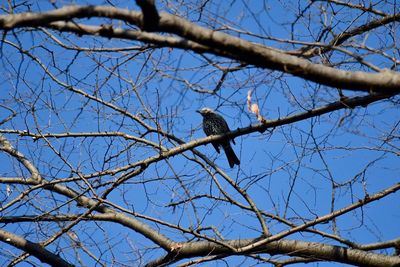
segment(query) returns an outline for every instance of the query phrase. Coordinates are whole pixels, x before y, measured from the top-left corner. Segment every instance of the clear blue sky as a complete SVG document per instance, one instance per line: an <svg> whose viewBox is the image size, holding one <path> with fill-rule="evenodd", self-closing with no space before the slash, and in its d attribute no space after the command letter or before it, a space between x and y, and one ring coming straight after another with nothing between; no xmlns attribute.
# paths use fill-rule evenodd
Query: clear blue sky
<svg viewBox="0 0 400 267"><path fill-rule="evenodd" d="M141 101L157 116L163 129L186 141L204 137L201 127L201 117L194 111L205 106L212 107L224 116L233 130L257 122L254 116L247 111L246 98L249 89L253 90L253 100L259 104L262 113L269 121L301 112L306 108L317 107L338 99L336 91L280 73L250 67L229 74L216 95L199 93L194 90L212 90L223 73L207 65L204 56L176 49L158 49L148 59L149 53L128 59L136 52L118 53L79 53L61 48L49 41L44 33L18 33L18 40L7 34L7 40L20 44L34 54L61 80L92 94L95 90L98 96L121 107L127 107L129 112L146 116ZM330 213L332 206L332 179L337 183L351 182L335 189L334 210L339 209L357 201L367 193L373 194L399 181L398 154L384 152L384 148L398 149L399 140L390 140L396 147L391 147L383 141L389 129L395 128L400 118L397 105L389 103L377 103L365 108L341 111L274 129L272 132L256 133L237 138L233 147L241 161L240 168L229 169L225 156L217 154L211 145L197 147L201 152L208 155L249 193L260 209L290 219L297 223ZM37 131L28 106L35 106L42 133L106 131L119 131L134 135L138 128L137 124L104 106L71 93L47 77L38 65L9 45L3 44L4 57L0 66L0 72L4 74L0 103L14 108L18 113L17 117L0 128ZM177 175L192 191L193 195L209 194L220 195L209 175L181 155L168 160L174 171L163 162L150 166L143 175L130 181L107 198L128 209L187 227L196 225L191 205L173 210L165 205L185 198L177 180ZM223 27L212 22L213 18L238 29L289 40L295 3L270 1L263 6L254 2L247 5L240 0L219 4L209 3L198 24L207 27ZM396 194L338 218L337 225L341 236L360 243L378 242L399 237L400 195ZM85 173L111 168L154 155L154 151L143 149L128 150L116 160L111 157L128 146L129 142L119 138L78 139L51 140L73 166ZM226 239L258 237L260 228L254 216L229 204L223 204L208 200L198 200L198 210L203 226L213 225L219 228ZM49 180L69 176L71 171L43 142L8 134L10 141L38 166ZM106 229L107 235L95 224L82 224L77 227L81 239L91 242L91 238L101 243L105 237L111 238L110 245L120 249L113 255L126 257L135 242L153 245L136 234L114 224L100 223ZM130 41L80 38L72 34L61 39L67 44L76 44L86 47L126 47L138 44ZM305 28L302 19L294 29L297 40L313 42L320 29L319 18L307 13L313 27ZM245 39L287 50L294 49L294 46L242 34ZM2 173L18 172L19 167L1 152ZM339 16L331 19L336 32L346 28L351 20ZM205 57L215 60L223 67L233 67L239 64L206 53ZM197 22L199 14L196 9L182 8L181 15ZM325 242L322 238L306 234L290 236L289 238ZM224 189L243 203L243 198L219 177ZM47 1L31 5L33 11L52 9ZM269 222L270 229L274 233L287 228L275 222ZM371 46L378 45L376 36L372 34L364 41ZM125 60L115 72L128 80L123 80L107 71ZM41 211L19 207L14 212L32 214ZM129 82L131 78L142 98L139 102ZM131 0L128 4L117 4L118 7L138 10ZM233 266L242 262L242 258L231 257L227 262ZM356 25L365 21L368 15L361 15L350 25ZM19 226L7 225L4 229L21 233ZM372 62L381 67L387 63L376 57ZM331 224L324 224L316 228L330 232ZM7 110L0 108L0 120L9 115ZM150 251L145 257L154 258L160 251ZM169 11L164 3L157 2L160 10ZM181 238L180 233L164 233L173 238ZM158 135L150 135L151 141L159 142ZM161 140L169 148L173 143ZM357 17L357 15L346 12L346 16ZM344 91L345 95L350 96L355 94ZM118 238L122 236L126 237L122 243ZM87 22L97 24L98 19ZM48 168L48 161L55 169ZM25 102L13 102L17 98ZM192 89L183 80L193 85Z"/></svg>

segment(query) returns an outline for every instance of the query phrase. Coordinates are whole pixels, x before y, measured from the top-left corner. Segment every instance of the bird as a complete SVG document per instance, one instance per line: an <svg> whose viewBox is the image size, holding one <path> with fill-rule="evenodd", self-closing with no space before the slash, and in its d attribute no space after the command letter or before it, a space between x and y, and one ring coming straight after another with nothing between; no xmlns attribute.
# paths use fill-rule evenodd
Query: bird
<svg viewBox="0 0 400 267"><path fill-rule="evenodd" d="M201 114L203 118L203 122L202 124L204 133L208 136L212 135L216 135L223 134L230 132L229 126L223 117L215 112L213 109L206 107L196 111ZM229 141L232 141L234 145L235 143L234 139L225 139L212 142L212 144L218 153L220 153L220 145L225 152L230 167L233 168L235 164L239 166L240 162L232 148Z"/></svg>

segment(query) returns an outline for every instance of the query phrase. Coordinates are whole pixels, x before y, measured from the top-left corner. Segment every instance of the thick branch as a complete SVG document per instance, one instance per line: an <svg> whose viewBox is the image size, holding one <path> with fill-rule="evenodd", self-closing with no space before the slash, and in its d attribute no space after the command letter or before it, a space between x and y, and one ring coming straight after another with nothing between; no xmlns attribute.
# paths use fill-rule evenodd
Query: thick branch
<svg viewBox="0 0 400 267"><path fill-rule="evenodd" d="M400 92L400 74L389 70L378 73L354 72L345 71L337 69L320 64L315 64L305 59L283 53L272 48L253 43L224 33L218 32L200 27L176 16L163 13L160 20L160 29L169 32L174 33L180 36L204 45L220 49L231 53L225 56L231 57L256 66L284 72L321 84L333 87L358 91L377 92L381 93L386 92Z"/></svg>
<svg viewBox="0 0 400 267"><path fill-rule="evenodd" d="M134 25L140 25L141 21L141 13L136 11L132 11L125 9L119 9L108 6L67 6L62 8L46 12L36 13L31 12L8 15L0 15L0 29L9 30L16 28L27 27L34 27L43 26L51 22L58 21L68 21L77 18L104 17L123 20Z"/></svg>
<svg viewBox="0 0 400 267"><path fill-rule="evenodd" d="M189 40L211 48L209 52L241 61L252 64L258 67L281 71L287 73L321 84L333 87L358 91L375 92L379 93L400 92L400 74L389 70L378 73L370 73L357 71L353 72L341 70L330 67L320 64L315 64L305 59L283 53L272 48L254 43L220 32L215 31L198 26L186 20L170 14L164 13L159 13L160 18L158 28L159 31L172 33ZM119 19L135 25L141 26L141 13L107 6L69 6L63 8L47 12L39 13L24 13L12 15L6 15L0 16L0 29L8 30L20 27L49 27L49 23L57 21L70 20L74 18L97 17L105 17L113 19ZM390 19L395 21L400 19L400 15ZM109 31L109 37L113 37L112 31Z"/></svg>
<svg viewBox="0 0 400 267"><path fill-rule="evenodd" d="M287 254L304 257L308 259L335 261L349 264L367 266L394 266L400 262L400 258L396 257L385 256L380 254L366 252L358 249L337 246L314 242L308 242L284 239L265 244L255 249L247 251L245 254L257 253L280 254ZM240 240L220 241L220 244L208 241L202 241L176 244L178 250L148 264L148 266L159 266L163 264L171 263L186 258L190 258L198 256L215 255L221 255L226 254L226 256L233 255L229 247L232 247L237 249L251 245L259 241L261 239L248 239L244 240ZM38 221L68 221L75 220L79 215L64 215L60 216L37 216L5 217L0 222L7 223ZM111 221L121 223L110 214L92 214L81 218L85 220ZM379 248L393 247L400 241L397 239L377 244L363 245L366 247L373 246Z"/></svg>
<svg viewBox="0 0 400 267"><path fill-rule="evenodd" d="M387 256L344 247L324 244L320 243L291 240L281 240L265 244L261 247L257 248L257 250L249 251L249 253L267 253L272 255L279 254L289 254L292 256L299 256L314 259L332 261L361 266L374 266L378 267L389 266L398 266L400 263L400 257L394 256ZM225 254L225 256L233 255L227 246L238 248L254 243L258 239L247 239L245 240L235 240L227 241L225 246L205 241L194 242L183 244L179 251L161 258L146 265L147 267L158 266L169 264L188 257Z"/></svg>
<svg viewBox="0 0 400 267"><path fill-rule="evenodd" d="M19 236L5 231L0 229L0 241L7 243L28 253L39 259L39 260L52 266L69 267L74 266L61 258L57 255L47 250L40 245L29 241Z"/></svg>

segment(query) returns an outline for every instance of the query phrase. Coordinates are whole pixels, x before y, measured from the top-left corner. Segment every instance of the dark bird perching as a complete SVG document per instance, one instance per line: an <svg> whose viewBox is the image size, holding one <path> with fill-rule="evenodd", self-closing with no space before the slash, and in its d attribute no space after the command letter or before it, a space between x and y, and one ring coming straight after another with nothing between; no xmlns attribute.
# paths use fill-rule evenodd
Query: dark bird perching
<svg viewBox="0 0 400 267"><path fill-rule="evenodd" d="M224 134L230 132L229 126L223 117L215 112L213 109L205 107L197 111L199 113L203 116L203 131L207 136L214 135ZM240 162L233 150L230 144L230 140L235 144L234 139L224 139L217 141L211 143L219 154L220 152L219 146L221 146L225 152L230 166L232 169L235 164L239 166Z"/></svg>

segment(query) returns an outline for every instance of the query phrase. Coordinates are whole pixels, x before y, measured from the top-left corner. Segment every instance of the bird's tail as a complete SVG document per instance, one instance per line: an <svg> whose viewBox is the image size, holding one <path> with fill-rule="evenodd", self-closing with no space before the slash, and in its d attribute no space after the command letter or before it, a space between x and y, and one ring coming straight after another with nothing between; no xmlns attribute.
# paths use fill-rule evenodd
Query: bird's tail
<svg viewBox="0 0 400 267"><path fill-rule="evenodd" d="M240 162L232 148L230 144L228 142L228 144L223 146L223 148L227 157L229 164L229 165L232 169L235 164L238 165L240 164Z"/></svg>

